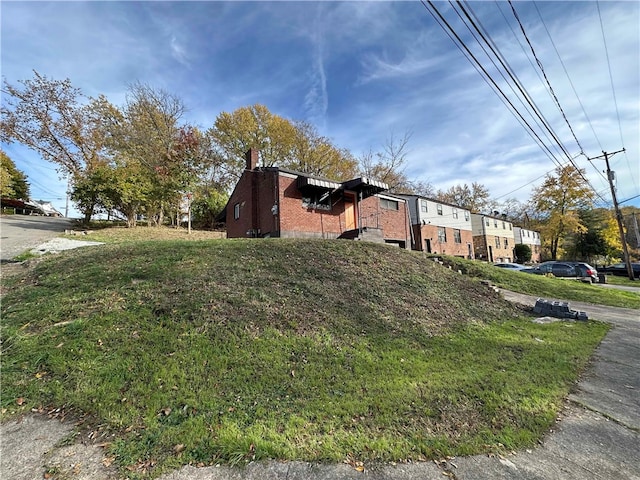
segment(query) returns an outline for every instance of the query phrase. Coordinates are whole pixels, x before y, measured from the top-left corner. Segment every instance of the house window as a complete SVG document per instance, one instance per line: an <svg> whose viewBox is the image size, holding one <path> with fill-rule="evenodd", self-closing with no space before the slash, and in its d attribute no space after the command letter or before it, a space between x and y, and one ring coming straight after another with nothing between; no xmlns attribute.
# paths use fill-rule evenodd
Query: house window
<svg viewBox="0 0 640 480"><path fill-rule="evenodd" d="M456 208L453 208L452 213L452 217L455 219L459 218L458 217L458 212Z"/></svg>
<svg viewBox="0 0 640 480"><path fill-rule="evenodd" d="M500 248L500 238L496 236L495 239L495 244L496 248Z"/></svg>
<svg viewBox="0 0 640 480"><path fill-rule="evenodd" d="M508 248L508 240L506 237L504 240L504 247L505 249Z"/></svg>
<svg viewBox="0 0 640 480"><path fill-rule="evenodd" d="M235 203L234 208L234 218L235 220L239 219L240 215L240 205L239 203Z"/></svg>
<svg viewBox="0 0 640 480"><path fill-rule="evenodd" d="M420 200L420 209L422 213L427 213L428 209L427 208L427 201L425 200Z"/></svg>
<svg viewBox="0 0 640 480"><path fill-rule="evenodd" d="M437 207L437 214L439 215L443 215L443 209L442 205L438 204Z"/></svg>
<svg viewBox="0 0 640 480"><path fill-rule="evenodd" d="M438 241L442 243L446 243L446 229L443 227L438 227Z"/></svg>
<svg viewBox="0 0 640 480"><path fill-rule="evenodd" d="M489 219L485 219L485 224L486 226L490 226L490 222Z"/></svg>
<svg viewBox="0 0 640 480"><path fill-rule="evenodd" d="M509 229L511 232L512 228L512 224L509 223L508 226L509 224Z"/></svg>
<svg viewBox="0 0 640 480"><path fill-rule="evenodd" d="M530 237L530 232L528 231L526 231L527 235L527 237Z"/></svg>
<svg viewBox="0 0 640 480"><path fill-rule="evenodd" d="M380 198L380 206L383 208L391 210L399 210L399 202L397 201L384 198Z"/></svg>
<svg viewBox="0 0 640 480"><path fill-rule="evenodd" d="M470 217L469 219L470 216L468 211L464 211L464 215L465 221L469 221Z"/></svg>
<svg viewBox="0 0 640 480"><path fill-rule="evenodd" d="M455 243L460 244L461 244L461 231L458 229L454 229L453 231L454 241Z"/></svg>
<svg viewBox="0 0 640 480"><path fill-rule="evenodd" d="M302 206L305 208L319 210L331 210L331 200L329 192L321 192L316 191L316 192L311 193L307 196L302 198Z"/></svg>
<svg viewBox="0 0 640 480"><path fill-rule="evenodd" d="M497 219L494 219L494 228L498 228L498 223Z"/></svg>
<svg viewBox="0 0 640 480"><path fill-rule="evenodd" d="M505 229L506 229L506 225L504 221L502 223L502 228Z"/></svg>

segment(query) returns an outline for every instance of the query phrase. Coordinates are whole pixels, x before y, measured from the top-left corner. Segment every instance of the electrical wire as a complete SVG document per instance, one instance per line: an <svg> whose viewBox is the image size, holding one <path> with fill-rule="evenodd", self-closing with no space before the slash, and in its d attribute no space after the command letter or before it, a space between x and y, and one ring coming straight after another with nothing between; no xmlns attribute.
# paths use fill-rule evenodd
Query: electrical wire
<svg viewBox="0 0 640 480"><path fill-rule="evenodd" d="M557 159L554 154L542 140L536 132L517 109L491 76L473 54L467 46L430 0L421 0L421 3L456 46L463 54L488 85L498 96L502 102L523 127L532 138L552 161L558 166L562 166L562 162Z"/></svg>
<svg viewBox="0 0 640 480"><path fill-rule="evenodd" d="M511 90L533 120L542 130L547 139L551 141L547 132L550 133L556 146L559 146L563 153L570 159L570 156L567 150L551 127L549 122L539 108L514 71L484 27L467 2L464 2L470 10L467 12L463 5L458 4L467 19L478 33L484 42L489 48L520 93L522 98L518 94L511 85L500 69L495 63L480 41L471 30L468 25L458 12L456 12L460 18L467 27L498 72L509 86ZM524 98L530 109L530 111L521 99ZM541 124L534 117L531 112L540 120ZM473 20L470 15L474 16Z"/></svg>
<svg viewBox="0 0 640 480"><path fill-rule="evenodd" d="M601 142L596 132L592 122L586 111L585 107L580 98L566 66L554 41L543 17L538 7L537 2L533 2L535 8L539 18L551 43L566 76L574 94L580 106L586 120L601 150L604 150ZM588 161L599 175L605 184L608 182L602 171L593 163L592 159L587 156Z"/></svg>
<svg viewBox="0 0 640 480"><path fill-rule="evenodd" d="M603 23L599 2L600 1L596 0L596 3L600 24L605 51L608 69L612 92L617 118L621 144L624 149L624 142L620 117L614 84L611 67L611 64L609 55ZM640 190L633 174L626 150L625 150L624 154L628 165L631 179L636 191Z"/></svg>
<svg viewBox="0 0 640 480"><path fill-rule="evenodd" d="M508 0L508 2L524 36L539 67L544 77L548 87L553 96L554 100L573 136L580 149L580 155L583 155L588 158L573 129L565 114L553 89L547 76L541 61L538 58L521 21L513 5L512 0ZM584 175L579 167L575 163L574 159L570 158L569 161L577 171L587 185L595 191L597 196L604 202L608 201L599 194L591 183Z"/></svg>
<svg viewBox="0 0 640 480"><path fill-rule="evenodd" d="M547 76L542 63L539 59L529 39L512 2L512 0L508 0L508 2L524 36L526 41L529 46L538 66L539 66L550 92L551 92L554 100L573 136L579 148L581 154L585 154L584 150L577 137L563 109Z"/></svg>
<svg viewBox="0 0 640 480"><path fill-rule="evenodd" d="M538 134L523 116L485 68L471 51L455 30L436 7L431 0L421 0L422 4L440 27L454 43L485 81L499 97L503 103L525 129L532 138L551 160L559 167L564 167L563 162L559 161L543 141ZM555 142L564 152L568 160L577 171L583 180L591 189L595 191L595 189L584 175L581 169L575 164L574 160L568 153L560 141ZM608 201L600 197L604 203ZM456 9L452 9L460 16ZM553 133L556 138L558 137Z"/></svg>

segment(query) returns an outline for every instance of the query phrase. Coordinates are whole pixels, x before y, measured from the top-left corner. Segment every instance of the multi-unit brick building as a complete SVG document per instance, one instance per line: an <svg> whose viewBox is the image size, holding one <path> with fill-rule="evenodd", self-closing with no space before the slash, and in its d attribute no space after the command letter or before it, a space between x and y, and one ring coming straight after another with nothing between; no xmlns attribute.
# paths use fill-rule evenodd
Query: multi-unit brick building
<svg viewBox="0 0 640 480"><path fill-rule="evenodd" d="M393 244L406 248L410 247L410 224L405 199L385 193L388 188L386 184L363 177L343 182L338 182L276 167L258 167L258 152L252 148L246 155L246 168L232 193L225 209L227 238L248 237L350 238L365 239Z"/></svg>
<svg viewBox="0 0 640 480"><path fill-rule="evenodd" d="M539 232L526 229L519 227L514 227L514 234L515 244L524 244L529 246L532 254L531 258L531 262L537 263L541 261L541 241Z"/></svg>
<svg viewBox="0 0 640 480"><path fill-rule="evenodd" d="M471 218L475 256L476 259L492 262L509 262L513 261L513 250L515 243L513 224L502 217L479 214L473 213Z"/></svg>
<svg viewBox="0 0 640 480"><path fill-rule="evenodd" d="M402 195L408 202L413 233L413 249L430 253L435 253L461 257L470 259L474 258L473 239L471 220L471 214L469 210L439 201L416 195Z"/></svg>

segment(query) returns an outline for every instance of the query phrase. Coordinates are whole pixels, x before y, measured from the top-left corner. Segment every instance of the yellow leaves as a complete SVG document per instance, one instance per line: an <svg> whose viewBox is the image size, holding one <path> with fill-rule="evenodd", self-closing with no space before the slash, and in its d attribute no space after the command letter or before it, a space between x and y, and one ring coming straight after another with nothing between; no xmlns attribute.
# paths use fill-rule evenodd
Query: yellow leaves
<svg viewBox="0 0 640 480"><path fill-rule="evenodd" d="M35 376L37 379L41 379L45 376L46 376L48 372L44 371L40 371L36 373Z"/></svg>

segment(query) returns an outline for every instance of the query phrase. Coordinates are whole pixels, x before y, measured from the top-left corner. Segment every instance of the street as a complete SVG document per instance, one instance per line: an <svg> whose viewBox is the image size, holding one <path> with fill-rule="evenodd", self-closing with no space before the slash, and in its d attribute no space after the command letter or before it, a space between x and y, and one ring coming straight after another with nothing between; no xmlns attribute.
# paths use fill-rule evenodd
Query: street
<svg viewBox="0 0 640 480"><path fill-rule="evenodd" d="M67 229L72 228L73 220L65 218L21 215L0 215L0 262L5 263L11 261L14 257L51 239L62 233Z"/></svg>

